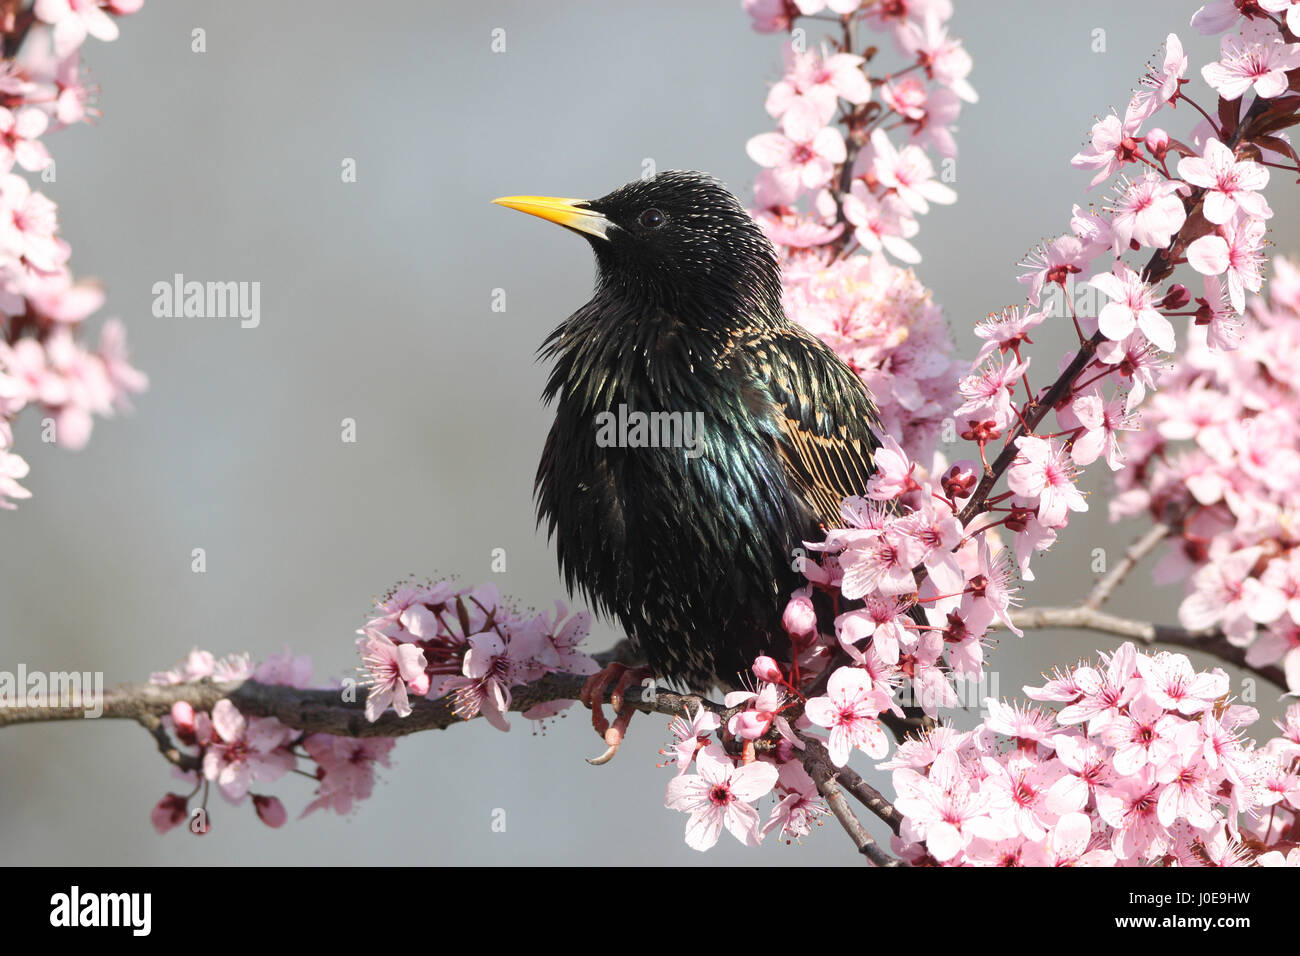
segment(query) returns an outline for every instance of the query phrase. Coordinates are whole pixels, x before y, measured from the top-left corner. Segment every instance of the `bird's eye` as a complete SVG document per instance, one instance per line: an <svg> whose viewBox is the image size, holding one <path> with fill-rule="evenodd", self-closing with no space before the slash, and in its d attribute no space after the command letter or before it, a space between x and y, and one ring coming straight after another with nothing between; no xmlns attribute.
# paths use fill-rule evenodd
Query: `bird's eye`
<svg viewBox="0 0 1300 956"><path fill-rule="evenodd" d="M667 221L667 217L659 210L655 208L650 208L641 213L638 220L641 225L646 228L653 229L659 228Z"/></svg>

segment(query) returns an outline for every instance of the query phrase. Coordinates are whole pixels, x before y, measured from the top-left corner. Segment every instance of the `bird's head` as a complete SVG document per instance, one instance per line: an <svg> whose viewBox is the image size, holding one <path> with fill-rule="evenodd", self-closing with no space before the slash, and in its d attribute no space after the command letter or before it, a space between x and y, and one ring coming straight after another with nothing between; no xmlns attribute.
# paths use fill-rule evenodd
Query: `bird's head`
<svg viewBox="0 0 1300 956"><path fill-rule="evenodd" d="M584 236L595 249L602 291L644 305L702 317L765 314L780 315L780 273L773 247L752 217L718 180L700 172L666 171L644 180L635 180L596 200L582 200L535 196L502 197L493 202L552 221Z"/></svg>

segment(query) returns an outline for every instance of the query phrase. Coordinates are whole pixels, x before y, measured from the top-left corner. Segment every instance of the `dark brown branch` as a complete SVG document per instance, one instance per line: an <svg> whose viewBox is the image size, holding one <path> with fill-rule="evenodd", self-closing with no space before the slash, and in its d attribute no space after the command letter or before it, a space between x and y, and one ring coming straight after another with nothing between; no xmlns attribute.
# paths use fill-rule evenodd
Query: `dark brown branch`
<svg viewBox="0 0 1300 956"><path fill-rule="evenodd" d="M172 685L141 683L119 685L104 694L102 719L131 719L153 730L148 718L162 718L176 702L187 702L197 710L211 711L220 699L229 699L244 715L275 718L294 729L353 737L398 737L425 730L443 729L465 721L454 712L455 702L450 696L436 700L414 699L410 716L403 718L389 710L372 724L364 715L365 687L352 688L356 701L344 699L345 689L304 689L253 681L221 682L205 679ZM585 679L582 675L552 674L512 689L511 711L522 711L554 700L577 700ZM635 688L624 699L642 711L675 716L702 706L729 717L727 709L696 695L685 695L661 689ZM0 708L0 727L28 723L83 719L85 709L52 704Z"/></svg>
<svg viewBox="0 0 1300 956"><path fill-rule="evenodd" d="M895 867L908 866L906 862L887 854L872 837L855 815L840 785L846 775L858 776L845 768L838 769L834 767L824 746L817 739L802 737L806 745L803 758L803 764L834 815L862 855L879 867ZM896 816L898 812L880 797L880 801Z"/></svg>

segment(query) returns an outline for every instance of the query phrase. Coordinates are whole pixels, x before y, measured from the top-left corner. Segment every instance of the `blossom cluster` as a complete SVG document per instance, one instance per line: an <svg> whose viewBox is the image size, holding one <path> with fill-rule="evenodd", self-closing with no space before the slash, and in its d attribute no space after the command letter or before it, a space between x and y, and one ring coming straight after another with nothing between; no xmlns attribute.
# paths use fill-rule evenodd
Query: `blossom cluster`
<svg viewBox="0 0 1300 956"><path fill-rule="evenodd" d="M704 852L716 844L724 828L745 846L758 845L771 830L789 842L809 834L827 811L814 781L796 757L805 746L781 712L792 704L791 686L773 660L761 657L753 666L759 690L733 692L725 697L725 706L742 708L728 721L726 737L744 744L739 754L727 751L713 735L723 729L720 716L704 708L675 718L670 727L677 742L661 753L670 758L663 766L676 765L676 773L666 788L665 806L688 814L685 841L692 848ZM777 751L758 757L752 750L753 742L776 730L782 742ZM754 803L771 794L777 801L763 821ZM798 725L809 726L808 717L800 716Z"/></svg>
<svg viewBox="0 0 1300 956"><path fill-rule="evenodd" d="M73 279L68 267L70 247L59 235L56 203L33 188L23 173L35 173L52 182L54 165L44 139L46 133L92 119L94 89L87 84L79 49L88 36L110 41L118 35L116 18L138 10L144 0L113 0L103 4L65 0L38 0L20 19L4 25L6 35L23 37L18 56L0 61L0 508L13 508L13 501L31 496L20 483L30 468L14 450L13 418L26 407L41 409L44 439L76 450L88 441L95 415L105 416L129 407L129 395L143 391L148 380L127 361L123 326L114 318L103 323L96 348L90 349L82 340L82 322L102 306L105 294L95 282Z"/></svg>
<svg viewBox="0 0 1300 956"><path fill-rule="evenodd" d="M961 364L949 358L953 345L941 312L911 271L888 260L914 265L922 258L911 242L931 204L950 204L957 198L949 182L957 150L952 128L963 103L978 99L968 80L971 58L945 27L953 12L949 0L913 0L905 4L862 4L855 0L835 0L828 9L841 17L843 37L827 38L820 50L810 49L802 18L821 13L829 5L821 0L744 0L755 27L762 32L789 31L784 76L770 88L765 106L779 129L752 137L747 152L763 169L755 179L755 216L777 248L783 268L785 312L825 340L874 391L885 425L925 464L950 408ZM903 64L891 73L873 76L868 58L854 50L855 30L861 25L889 34ZM937 175L931 156L937 154L945 170Z"/></svg>
<svg viewBox="0 0 1300 956"><path fill-rule="evenodd" d="M315 798L303 809L302 817L323 808L345 815L373 792L376 764L388 767L393 738L358 738L293 730L274 717L247 716L228 699L221 699L208 713L183 702L175 703L162 725L198 770L175 768L175 777L191 787L187 793L168 792L154 807L150 818L160 834L184 823L196 835L209 831L207 796L213 786L231 806L250 804L261 821L271 827L283 826L288 814L279 797L253 791L254 785L271 784L295 769L317 779ZM312 662L308 656L294 656L287 650L255 666L246 653L217 659L210 653L195 649L178 667L151 675L152 683L171 685L210 678L221 683L248 680L303 689L312 686ZM300 764L315 767L310 771L300 770ZM190 805L198 797L198 807Z"/></svg>
<svg viewBox="0 0 1300 956"><path fill-rule="evenodd" d="M796 650L795 673L816 674L837 654L849 659L791 723L797 736L825 727L831 760L842 767L856 748L879 760L889 753L880 718L908 702L932 718L959 702L953 678L980 679L989 628L1013 630L1014 574L1032 582L1031 562L1088 503L1077 485L1080 469L1102 458L1116 472L1126 464L1123 433L1137 431L1136 408L1156 387L1164 355L1177 347L1173 318L1188 317L1191 338L1220 353L1241 344L1247 294L1260 290L1263 236L1272 213L1261 191L1269 179L1267 163L1300 165L1282 130L1298 120L1285 71L1300 65L1298 38L1243 5L1230 17L1200 12L1192 23L1207 32L1241 27L1222 41L1220 58L1199 72L1219 98L1214 118L1185 94L1189 62L1176 35L1168 36L1162 63L1148 69L1124 114L1101 119L1072 165L1093 172L1092 187L1111 182L1112 194L1100 208L1074 207L1069 232L1033 250L1023 264L1027 303L996 313L975 328L984 345L960 387L954 415L963 438L976 444L979 457L930 471L930 447L897 430L876 457L876 474L863 495L843 502L843 525L807 547L822 559L803 563L809 584L791 598L784 620ZM1167 804L1136 823L1126 816L1179 760L1182 774L1202 750L1215 771L1255 712L1226 702L1226 675L1192 675L1185 657L1139 655L1129 647L1112 674L1127 695L1081 733L1069 714L1062 720L989 700L994 717L968 735L943 727L900 751L890 766L910 829L904 831L906 850L934 861L1034 860L1136 862L1238 853L1239 817L1281 802L1262 793L1255 777L1237 793L1208 771L1204 792L1179 791L1181 803ZM1006 794L1045 793L1068 775L1070 763L1054 755L1058 742L1070 753L1108 746L1114 786L1100 794L1063 782L1071 794L1037 816L993 815ZM1055 385L1035 390L1029 383L1031 332L1047 320L1069 316L1080 346L1062 361ZM833 265L844 249L835 235L802 245L774 232L786 245L787 296L807 299L808 260ZM1268 768L1283 794L1295 788L1289 745L1277 743L1242 761ZM1116 727L1144 736L1163 717L1170 746L1142 767ZM1181 141L1152 124L1153 117L1183 101L1205 119ZM785 162L820 169L841 154L820 130ZM706 823L736 824L725 812L683 799L678 787L668 804L691 813L688 844ZM1203 278L1195 309L1185 286L1155 287L1183 259ZM798 713L801 685L785 680L780 703L752 704L758 714ZM1216 691L1196 705L1164 705L1183 681ZM1233 590L1243 615L1264 613L1238 582L1217 582L1212 601ZM844 355L853 345L830 320L809 323ZM818 632L817 591L836 607L833 637ZM759 187L760 203L791 178L780 164ZM781 144L769 137L751 145L750 155L766 166ZM949 824L972 807L983 822L955 836ZM778 209L801 239L812 234L806 221ZM699 778L716 786L723 775L712 759ZM1004 754L994 735L1009 728L1017 746ZM1004 475L1007 491L992 495L982 480ZM822 304L832 316L838 301L853 306L855 289ZM1056 725L1063 729L1023 744L1022 735ZM927 849L926 823L936 821L939 847ZM744 749L731 757L734 771L756 758ZM887 339L890 319L886 313L871 334ZM1252 446L1257 471L1267 469L1267 456ZM1270 453L1286 457L1286 442L1269 442ZM828 218L837 200L814 200ZM750 803L757 788L748 779L740 791ZM1221 574L1220 562L1210 560L1202 574ZM701 736L698 753L720 756ZM1050 686L1064 694L1065 677Z"/></svg>
<svg viewBox="0 0 1300 956"><path fill-rule="evenodd" d="M1188 96L1189 60L1176 34L1168 35L1160 64L1150 66L1122 115L1105 116L1094 125L1089 146L1072 159L1073 166L1093 171L1092 187L1111 182L1111 195L1101 207L1074 208L1068 232L1034 249L1022 263L1027 302L992 315L975 329L984 342L974 370L959 383L964 401L955 411L961 435L977 444L986 471L994 475L987 446L1002 441L1008 492L986 499L988 513L1015 535L1014 547L1024 580L1032 580L1029 557L1052 544L1072 513L1089 510L1077 486L1080 469L1100 459L1119 473L1131 448L1143 456L1151 447L1150 431L1138 435L1137 407L1155 390L1178 338L1173 319L1186 318L1186 340L1216 353L1239 347L1245 328L1246 296L1261 289L1263 238L1271 210L1261 190L1269 183L1268 163L1298 164L1283 130L1297 121L1297 98L1287 96L1286 69L1300 65L1300 42L1260 15L1240 22L1240 30L1222 39L1220 59L1203 65L1199 75L1219 97L1213 113ZM1036 389L1030 384L1031 358L1025 350L1034 329L1049 320L1068 316L1078 335L1080 347L1063 358L1054 385ZM1180 103L1191 105L1199 124L1181 141L1151 122ZM1157 288L1183 258L1201 280L1195 293L1178 283ZM1225 19L1202 11L1192 21L1199 29L1225 29ZM1150 475L1141 467L1120 481L1143 484ZM1255 80L1242 86L1243 70Z"/></svg>
<svg viewBox="0 0 1300 956"><path fill-rule="evenodd" d="M355 701L357 687L368 690L364 713L372 723L391 707L400 718L412 714L411 695L437 699L451 695L457 715L467 720L480 715L500 730L507 730L512 687L556 671L589 675L599 670L597 663L578 649L590 629L586 613L571 614L558 602L553 614L520 611L502 599L492 584L465 588L445 579L418 584L404 582L375 602L374 614L359 630L360 678L323 685L338 692L341 704ZM153 810L153 822L161 833L193 817L190 801L202 792L202 808L212 785L231 804L242 805L250 795L259 819L278 828L288 817L279 798L251 791L254 784L272 783L302 763L316 767L304 772L318 781L315 797L301 815L325 808L346 815L373 791L376 764L387 767L395 739L381 736L362 738L296 731L275 718L243 715L231 700L223 699L208 713L183 702L174 705L163 727L197 764L199 770L177 770L177 776L193 786L189 794L167 793ZM313 688L310 657L293 655L287 650L255 665L246 653L216 659L210 652L195 650L177 667L151 675L152 683L172 685L210 678L218 682L253 681L302 689ZM563 700L536 705L523 712L523 717L540 722L573 704Z"/></svg>
<svg viewBox="0 0 1300 956"><path fill-rule="evenodd" d="M989 716L970 732L943 725L901 745L895 757L880 767L891 770L897 809L905 816L894 849L913 863L1002 866L1123 865L1234 866L1258 863L1300 865L1296 817L1300 804L1300 705L1293 705L1278 726L1283 733L1259 747L1243 733L1259 716L1254 708L1230 700L1228 676L1220 669L1196 672L1185 655L1165 652L1146 654L1127 643L1095 665L1083 663L1056 674L1041 687L1025 687L1028 697L1057 706L1049 709L985 701Z"/></svg>
<svg viewBox="0 0 1300 956"><path fill-rule="evenodd" d="M506 716L511 704L511 687L557 672L590 675L600 670L596 662L578 649L589 631L590 619L586 613L569 614L565 605L558 600L553 614L520 612L502 599L493 584L464 588L445 580L422 584L403 584L376 605L377 614L360 629L357 642L370 691L365 712L372 722L391 705L402 718L411 714L410 695L435 699L454 694L456 713L467 720L480 715L500 731L510 729ZM525 710L525 719L543 720L572 705L572 701L554 701Z"/></svg>
<svg viewBox="0 0 1300 956"><path fill-rule="evenodd" d="M1286 259L1275 259L1269 299L1252 301L1250 326L1234 352L1214 348L1206 326L1195 326L1179 362L1159 376L1160 389L1145 409L1143 431L1127 437L1123 447L1133 466L1117 476L1118 492L1109 505L1112 518L1121 519L1148 513L1157 521L1172 522L1171 544L1152 571L1157 584L1184 582L1187 592L1179 611L1180 624L1192 630L1219 628L1231 643L1246 648L1246 664L1258 668L1281 664L1290 691L1300 693L1300 545L1293 530L1300 515L1300 490L1294 479L1300 468L1300 280L1300 272Z"/></svg>

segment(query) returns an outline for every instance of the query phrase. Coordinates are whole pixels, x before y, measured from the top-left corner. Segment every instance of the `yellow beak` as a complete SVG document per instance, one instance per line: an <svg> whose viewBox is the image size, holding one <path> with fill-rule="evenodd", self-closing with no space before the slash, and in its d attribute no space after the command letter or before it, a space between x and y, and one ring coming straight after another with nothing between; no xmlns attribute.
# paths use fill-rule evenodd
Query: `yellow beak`
<svg viewBox="0 0 1300 956"><path fill-rule="evenodd" d="M554 197L521 195L494 199L493 203L538 217L576 231L603 239L608 239L607 232L613 224L604 216L584 206L585 200Z"/></svg>

